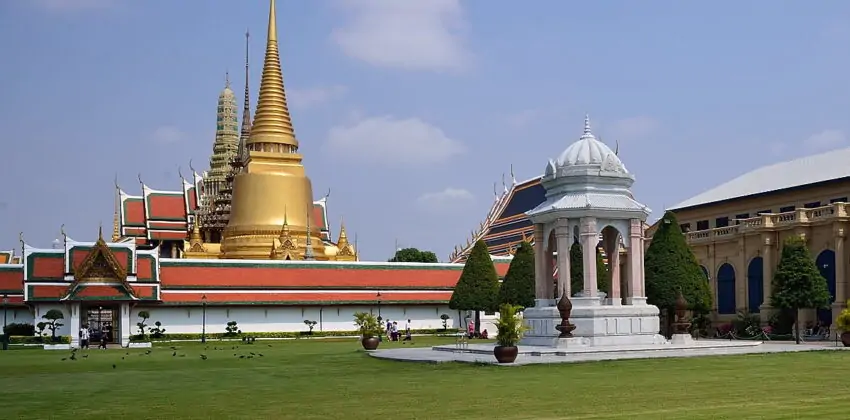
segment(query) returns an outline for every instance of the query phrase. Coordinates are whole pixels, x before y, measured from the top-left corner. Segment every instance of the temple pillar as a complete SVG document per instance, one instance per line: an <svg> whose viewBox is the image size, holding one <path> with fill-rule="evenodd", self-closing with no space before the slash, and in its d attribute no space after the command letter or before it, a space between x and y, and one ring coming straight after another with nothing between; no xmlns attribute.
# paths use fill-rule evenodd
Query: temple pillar
<svg viewBox="0 0 850 420"><path fill-rule="evenodd" d="M774 258L775 254L775 250L773 237L774 233L770 232L762 235L763 280L763 301L760 307L760 318L762 323L768 323L772 315L770 302L772 291L772 284L775 265Z"/></svg>
<svg viewBox="0 0 850 420"><path fill-rule="evenodd" d="M551 298L546 296L546 282L550 281L550 276L546 274L545 266L546 258L545 254L548 244L544 239L544 224L536 224L534 227L534 246L533 246L535 257L534 256L535 270L535 298L537 307L551 306L549 299Z"/></svg>
<svg viewBox="0 0 850 420"><path fill-rule="evenodd" d="M121 338L120 342L121 342L122 347L129 347L130 337L132 333L131 329L130 314L130 305L127 301L120 304L120 322L121 326L120 328Z"/></svg>
<svg viewBox="0 0 850 420"><path fill-rule="evenodd" d="M70 330L71 344L70 342L71 348L79 348L80 344L80 331L81 327L80 312L80 308L81 306L79 302L71 302L68 306L69 310L70 320L70 324L69 326Z"/></svg>
<svg viewBox="0 0 850 420"><path fill-rule="evenodd" d="M629 271L631 291L631 295L628 300L628 304L638 304L645 303L646 299L644 295L643 246L643 228L641 220L637 219L631 219L629 233Z"/></svg>
<svg viewBox="0 0 850 420"><path fill-rule="evenodd" d="M571 242L571 234L567 219L559 219L556 227L555 234L558 254L557 256L558 278L558 284L557 295L559 298L565 294L569 297L571 294L570 254L569 249Z"/></svg>
<svg viewBox="0 0 850 420"><path fill-rule="evenodd" d="M584 280L583 292L585 297L597 297L598 293L596 262L596 255L599 238L596 229L596 219L592 217L581 218L581 242L583 254Z"/></svg>
<svg viewBox="0 0 850 420"><path fill-rule="evenodd" d="M736 296L736 313L742 309L748 309L748 295L753 292L749 290L749 281L746 280L742 281L736 281L736 286L735 290ZM745 235L740 235L738 240L737 249L741 273L748 274L748 261L745 240ZM746 275L743 279L747 279Z"/></svg>
<svg viewBox="0 0 850 420"><path fill-rule="evenodd" d="M836 223L833 230L834 235L835 269L835 277L836 281L835 288L835 300L832 305L832 314L833 321L837 318L841 311L846 308L846 303L848 298L847 293L846 264L846 253L844 245L846 234L846 230L843 224Z"/></svg>
<svg viewBox="0 0 850 420"><path fill-rule="evenodd" d="M610 281L611 285L611 293L609 297L610 304L615 305L620 305L622 301L621 292L620 260L619 245L619 233L613 233L613 238L609 240L609 246L606 250L608 257L608 265L610 268L610 273L611 277Z"/></svg>

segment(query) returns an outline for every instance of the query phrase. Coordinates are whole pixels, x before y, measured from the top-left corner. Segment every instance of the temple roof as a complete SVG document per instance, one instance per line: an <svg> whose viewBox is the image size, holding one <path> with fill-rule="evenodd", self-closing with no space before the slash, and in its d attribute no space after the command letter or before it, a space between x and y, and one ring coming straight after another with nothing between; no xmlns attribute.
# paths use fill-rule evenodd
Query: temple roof
<svg viewBox="0 0 850 420"><path fill-rule="evenodd" d="M759 194L778 191L791 188L850 177L850 168L847 164L850 159L850 148L847 148L804 157L761 167L739 176L731 180L672 206L669 210L679 210Z"/></svg>

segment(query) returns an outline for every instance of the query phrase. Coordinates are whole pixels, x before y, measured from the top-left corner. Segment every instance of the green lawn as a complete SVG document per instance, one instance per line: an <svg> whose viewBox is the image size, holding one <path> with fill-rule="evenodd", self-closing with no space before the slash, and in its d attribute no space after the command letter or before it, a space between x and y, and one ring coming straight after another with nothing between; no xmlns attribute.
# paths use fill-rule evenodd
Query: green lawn
<svg viewBox="0 0 850 420"><path fill-rule="evenodd" d="M92 418L169 419L476 419L480 418L519 419L624 419L628 418L745 419L846 419L850 414L848 371L850 352L824 352L744 356L503 367L451 364L436 365L385 361L367 357L354 339L260 342L250 345L210 342L208 350L199 344L176 344L176 357L169 343L145 355L145 350L89 350L72 362L67 351L19 350L0 352L0 419ZM437 338L417 339L417 345L431 345L442 342ZM383 342L383 348L401 346Z"/></svg>

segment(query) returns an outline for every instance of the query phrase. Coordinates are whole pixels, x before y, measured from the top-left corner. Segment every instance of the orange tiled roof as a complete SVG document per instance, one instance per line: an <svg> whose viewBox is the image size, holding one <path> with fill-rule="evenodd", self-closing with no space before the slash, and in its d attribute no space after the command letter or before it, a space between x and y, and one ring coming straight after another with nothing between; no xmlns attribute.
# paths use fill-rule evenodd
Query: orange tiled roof
<svg viewBox="0 0 850 420"><path fill-rule="evenodd" d="M409 266L398 264L346 264L322 263L314 264L298 263L262 264L206 263L177 263L162 260L160 276L163 288L220 287L229 287L344 288L372 287L453 288L458 280L462 269L461 265Z"/></svg>
<svg viewBox="0 0 850 420"><path fill-rule="evenodd" d="M219 303L266 304L316 304L349 303L378 304L376 293L367 292L359 293L344 293L336 292L326 293L318 292L296 293L250 293L246 292L230 293L167 293L163 292L163 302L169 304L202 304L202 296L206 296L206 302L210 304ZM444 303L450 300L452 292L395 293L391 292L382 293L381 303Z"/></svg>

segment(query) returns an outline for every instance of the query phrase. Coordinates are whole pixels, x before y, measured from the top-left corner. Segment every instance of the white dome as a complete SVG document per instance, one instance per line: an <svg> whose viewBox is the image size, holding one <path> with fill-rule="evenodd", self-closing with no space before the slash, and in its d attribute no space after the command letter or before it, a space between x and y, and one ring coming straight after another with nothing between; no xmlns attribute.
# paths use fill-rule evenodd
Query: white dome
<svg viewBox="0 0 850 420"><path fill-rule="evenodd" d="M584 132L580 139L571 145L560 155L555 163L556 168L580 167L595 166L601 170L607 172L627 172L624 165L615 152L610 149L606 144L600 141L592 134L591 130L589 117L585 117L585 123Z"/></svg>

